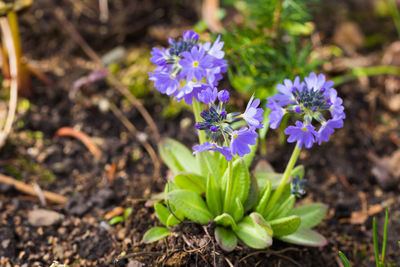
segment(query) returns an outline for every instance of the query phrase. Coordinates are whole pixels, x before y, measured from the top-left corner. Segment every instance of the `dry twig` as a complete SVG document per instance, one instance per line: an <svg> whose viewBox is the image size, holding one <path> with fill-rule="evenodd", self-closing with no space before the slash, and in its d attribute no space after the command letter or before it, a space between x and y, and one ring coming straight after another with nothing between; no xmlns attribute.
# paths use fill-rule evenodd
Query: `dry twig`
<svg viewBox="0 0 400 267"><path fill-rule="evenodd" d="M98 148L96 144L92 141L90 137L81 131L74 129L70 127L62 127L56 132L56 136L68 136L73 137L81 141L88 149L93 155L95 158L99 160L101 158L102 154L101 150Z"/></svg>
<svg viewBox="0 0 400 267"><path fill-rule="evenodd" d="M17 190L30 195L34 196L39 197L37 192L34 187L23 182L14 179L14 178L6 176L7 175L0 174L0 183L10 184L14 186ZM41 193L43 194L44 198L51 202L58 204L64 204L67 202L67 198L61 195L51 192L42 190Z"/></svg>

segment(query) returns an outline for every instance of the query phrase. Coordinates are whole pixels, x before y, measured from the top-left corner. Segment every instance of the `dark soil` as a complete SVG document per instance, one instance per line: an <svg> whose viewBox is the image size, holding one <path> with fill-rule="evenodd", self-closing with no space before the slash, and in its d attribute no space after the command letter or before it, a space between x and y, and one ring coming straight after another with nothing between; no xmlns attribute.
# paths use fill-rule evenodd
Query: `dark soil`
<svg viewBox="0 0 400 267"><path fill-rule="evenodd" d="M322 248L308 248L277 242L268 250L254 251L241 244L233 253L225 253L216 246L213 237L213 224L206 227L184 222L169 238L147 246L141 240L145 231L159 223L152 208L145 205L151 194L161 192L168 174L166 167L162 168L160 177L152 178L154 166L149 156L140 144L138 137L131 134L110 110L101 111L97 99L106 99L117 106L138 129L145 132L153 148L157 147L151 131L141 116L117 90L103 80L79 89L75 98L68 97L73 82L94 70L94 64L55 17L55 8L60 9L92 48L101 56L120 45L131 51L144 48L147 54L152 45L164 43L170 35L176 36L197 22L201 1L123 0L109 1L110 14L108 23L101 23L98 18L98 1L36 1L31 9L20 17L22 43L25 55L36 62L55 83L50 87L33 78L29 111L19 110L14 130L0 154L0 172L28 183L37 183L40 188L66 196L69 200L65 206L44 205L36 198L25 195L4 184L0 184L0 266L50 266L53 261L74 266L241 266L342 266L338 256L339 249L348 256L354 266L374 266L372 234L372 217L376 216L381 238L385 210L379 209L358 225L349 219L366 204L368 209L377 204L390 205L389 230L386 261L394 266L400 266L400 214L399 179L392 183L378 183L370 170L378 163L368 156L372 154L379 158L392 155L400 146L400 115L386 105L389 97L386 81L391 79L400 84L399 78L381 76L353 81L338 88L346 108L345 127L337 132L329 143L301 153L300 163L306 165L307 193L302 202L319 201L329 205L328 217L316 228L328 239L328 245ZM174 118L163 118L162 111L168 100L150 88L142 100L156 122L162 137L172 137L190 146L197 142L193 127L186 127L180 122L184 119L193 122L192 114L184 110ZM331 44L336 24L350 19L362 25L355 17L341 11L356 7L364 14L363 6L355 1L340 1L339 15L329 16L335 8L325 2L315 7L317 30L321 37L319 48ZM340 59L368 58L370 66L382 64L380 59L397 36L392 25L387 31L389 35L383 44L366 49L360 48L353 53L345 53ZM280 172L289 157L292 145L278 145L278 136L271 131L268 135L268 153L266 157L257 156L255 160L266 159ZM73 127L94 138L103 153L98 161L79 140L67 137L55 137L57 130L66 126ZM65 217L58 223L50 226L34 227L28 221L28 213L39 208L55 210ZM121 223L111 226L103 217L117 206L133 209L131 215ZM324 65L325 71L332 76L344 73L333 60L331 65ZM377 26L369 21L366 28L360 26L366 35ZM237 104L243 107L244 100Z"/></svg>

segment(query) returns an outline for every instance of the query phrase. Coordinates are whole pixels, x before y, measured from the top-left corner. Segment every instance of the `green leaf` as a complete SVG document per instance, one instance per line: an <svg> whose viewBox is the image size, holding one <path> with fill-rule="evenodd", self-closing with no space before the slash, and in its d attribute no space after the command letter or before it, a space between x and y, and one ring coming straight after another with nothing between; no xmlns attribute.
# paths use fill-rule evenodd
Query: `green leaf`
<svg viewBox="0 0 400 267"><path fill-rule="evenodd" d="M234 202L232 206L232 213L233 217L236 222L241 220L243 218L244 214L244 209L242 204L238 197L237 197Z"/></svg>
<svg viewBox="0 0 400 267"><path fill-rule="evenodd" d="M246 165L242 159L238 159L240 160L234 162L233 165L233 177L231 195L232 195L231 199L234 200L238 197L243 204L246 200L248 195L250 184L250 177L248 169ZM229 173L229 168L227 168L223 177L223 182L222 184L224 189L223 191L225 196L225 192Z"/></svg>
<svg viewBox="0 0 400 267"><path fill-rule="evenodd" d="M159 203L155 203L154 208L156 212L156 214L158 218L163 225L167 225L168 218L171 214L167 207Z"/></svg>
<svg viewBox="0 0 400 267"><path fill-rule="evenodd" d="M237 238L235 234L229 229L222 227L217 226L215 230L215 238L217 242L218 245L225 251L230 252L234 250L237 245Z"/></svg>
<svg viewBox="0 0 400 267"><path fill-rule="evenodd" d="M320 234L319 233L308 228L303 227L299 227L294 234L279 237L280 241L281 240L288 243L307 246L318 247L325 246L327 243L326 239Z"/></svg>
<svg viewBox="0 0 400 267"><path fill-rule="evenodd" d="M272 238L265 229L254 221L250 216L246 216L237 226L238 226L234 231L239 238L248 246L255 249L263 249L268 247L272 245Z"/></svg>
<svg viewBox="0 0 400 267"><path fill-rule="evenodd" d="M232 227L230 228L235 229L237 226L235 221L231 215L226 213L224 213L214 218L214 220L218 226L219 225L226 227Z"/></svg>
<svg viewBox="0 0 400 267"><path fill-rule="evenodd" d="M246 163L247 168L251 168L250 167L252 163L258 147L258 143L259 141L257 137L256 142L256 144L255 145L251 145L250 148L251 149L250 153L246 154L243 158L245 165Z"/></svg>
<svg viewBox="0 0 400 267"><path fill-rule="evenodd" d="M206 190L206 202L209 209L214 216L221 214L222 210L222 203L221 192L218 183L215 181L214 176L210 173L208 176Z"/></svg>
<svg viewBox="0 0 400 267"><path fill-rule="evenodd" d="M214 152L210 151L203 151L201 152L196 154L195 156L198 161L199 167L200 165L201 175L204 177L208 177L209 173L213 173L215 177L220 177L217 157Z"/></svg>
<svg viewBox="0 0 400 267"><path fill-rule="evenodd" d="M254 169L254 174L259 173L271 172L275 172L273 168L269 162L265 160L260 160L257 164Z"/></svg>
<svg viewBox="0 0 400 267"><path fill-rule="evenodd" d="M166 138L161 141L158 147L159 148L159 152L162 158L165 163L175 174L177 173L186 171L198 174L201 174L200 169L191 151L183 145L177 141L169 138Z"/></svg>
<svg viewBox="0 0 400 267"><path fill-rule="evenodd" d="M180 210L184 215L186 217L193 221L203 224L203 225L208 223L208 221L212 219L212 215L208 209L206 204L202 198L197 194L191 191L183 190L176 190L168 193L168 198L178 210Z"/></svg>
<svg viewBox="0 0 400 267"><path fill-rule="evenodd" d="M282 179L282 174L273 172L258 172L254 174L257 180L260 190L263 190L265 187L268 181L272 182L271 183L272 189L276 189L280 183L281 177Z"/></svg>
<svg viewBox="0 0 400 267"><path fill-rule="evenodd" d="M317 225L322 221L325 216L327 212L327 207L325 204L321 203L312 203L304 205L295 208L290 214L299 216L301 219L301 226L304 227L311 228Z"/></svg>
<svg viewBox="0 0 400 267"><path fill-rule="evenodd" d="M131 208L126 208L124 212L124 220L126 220L132 213L133 209Z"/></svg>
<svg viewBox="0 0 400 267"><path fill-rule="evenodd" d="M200 195L204 193L206 189L206 180L204 177L197 174L184 172L176 175L174 178L175 183L177 184L179 188L184 189L195 192Z"/></svg>
<svg viewBox="0 0 400 267"><path fill-rule="evenodd" d="M173 214L171 213L168 218L167 221L166 226L168 227L172 227L179 224L180 222L184 220L184 216L182 212L178 210L174 211L173 210Z"/></svg>
<svg viewBox="0 0 400 267"><path fill-rule="evenodd" d="M257 204L259 192L259 189L256 178L255 179L254 175L250 175L250 185L247 199L246 200L243 204L244 210L246 212L250 210Z"/></svg>
<svg viewBox="0 0 400 267"><path fill-rule="evenodd" d="M273 230L270 224L264 219L262 215L256 212L254 212L249 215L258 225L259 225L265 229L269 236L273 236Z"/></svg>
<svg viewBox="0 0 400 267"><path fill-rule="evenodd" d="M342 262L344 266L345 267L351 267L351 265L348 259L342 251L339 251L339 257L340 257Z"/></svg>
<svg viewBox="0 0 400 267"><path fill-rule="evenodd" d="M164 227L153 227L146 232L143 237L143 241L146 243L151 243L159 240L166 237L172 233L166 228Z"/></svg>
<svg viewBox="0 0 400 267"><path fill-rule="evenodd" d="M296 199L294 195L290 195L279 207L270 218L274 218L272 219L286 217L293 209Z"/></svg>
<svg viewBox="0 0 400 267"><path fill-rule="evenodd" d="M255 209L255 211L261 214L265 217L264 211L267 206L269 198L271 194L272 189L271 188L271 182L272 181L268 180L263 192L261 195L261 199L260 199L258 204Z"/></svg>
<svg viewBox="0 0 400 267"><path fill-rule="evenodd" d="M282 218L270 221L269 222L273 230L274 234L275 237L279 237L289 235L293 233L298 229L301 222L301 221L300 217L293 215L291 216Z"/></svg>
<svg viewBox="0 0 400 267"><path fill-rule="evenodd" d="M121 216L117 216L113 217L112 219L110 219L109 223L110 225L114 225L123 221L124 221L123 217Z"/></svg>

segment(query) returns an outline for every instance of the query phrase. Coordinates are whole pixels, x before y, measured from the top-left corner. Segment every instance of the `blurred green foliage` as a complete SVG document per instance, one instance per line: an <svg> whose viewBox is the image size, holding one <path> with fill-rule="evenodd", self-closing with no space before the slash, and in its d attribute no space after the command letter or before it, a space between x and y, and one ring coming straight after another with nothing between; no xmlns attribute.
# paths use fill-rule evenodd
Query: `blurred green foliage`
<svg viewBox="0 0 400 267"><path fill-rule="evenodd" d="M226 0L222 2L224 6L232 5L240 12L243 20L239 25L235 25L224 34L225 49L230 64L228 70L229 78L233 87L241 93L255 92L257 97L264 98L275 93L276 84L280 83L286 78L293 79L296 75L304 76L315 70L322 62L318 60L310 60L311 45L308 37L314 29L314 25L311 20L308 4L318 0L249 0L245 1L237 0Z"/></svg>

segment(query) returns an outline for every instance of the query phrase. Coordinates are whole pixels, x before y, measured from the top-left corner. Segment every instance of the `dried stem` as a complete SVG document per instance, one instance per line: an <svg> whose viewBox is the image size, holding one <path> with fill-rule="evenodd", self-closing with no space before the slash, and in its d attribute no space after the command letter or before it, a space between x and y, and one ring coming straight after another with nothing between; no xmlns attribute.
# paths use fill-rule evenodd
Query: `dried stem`
<svg viewBox="0 0 400 267"><path fill-rule="evenodd" d="M4 144L6 139L12 129L12 125L14 120L17 104L18 94L18 74L19 70L18 62L17 53L13 37L12 30L8 21L7 17L0 17L0 26L2 34L2 38L4 45L7 50L9 55L10 77L10 91L9 108L7 116L6 121L3 128L0 132L0 149Z"/></svg>

